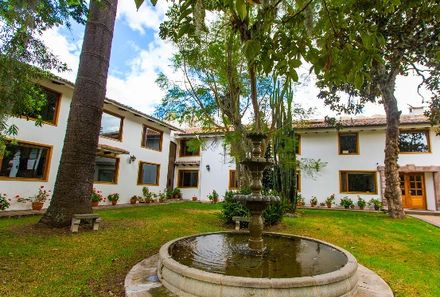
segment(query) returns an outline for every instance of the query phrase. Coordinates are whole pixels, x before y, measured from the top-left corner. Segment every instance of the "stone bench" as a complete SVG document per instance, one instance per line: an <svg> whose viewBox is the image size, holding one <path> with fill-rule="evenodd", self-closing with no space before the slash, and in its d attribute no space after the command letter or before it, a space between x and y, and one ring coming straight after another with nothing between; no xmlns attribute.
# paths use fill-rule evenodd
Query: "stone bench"
<svg viewBox="0 0 440 297"><path fill-rule="evenodd" d="M239 231L240 229L240 223L243 222L249 223L250 222L250 218L246 217L234 216L233 215L232 220L235 221L235 230Z"/></svg>
<svg viewBox="0 0 440 297"><path fill-rule="evenodd" d="M72 218L71 225L71 232L76 233L78 232L79 224L80 226L81 221L91 220L92 222L92 227L94 231L97 231L99 227L99 223L101 222L101 219L99 215L95 214L74 214Z"/></svg>

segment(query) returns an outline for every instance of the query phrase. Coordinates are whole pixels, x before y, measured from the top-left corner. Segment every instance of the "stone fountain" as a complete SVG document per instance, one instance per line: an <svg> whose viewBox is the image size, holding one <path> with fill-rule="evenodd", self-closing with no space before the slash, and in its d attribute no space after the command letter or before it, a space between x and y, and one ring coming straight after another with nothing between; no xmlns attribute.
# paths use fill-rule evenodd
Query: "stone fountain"
<svg viewBox="0 0 440 297"><path fill-rule="evenodd" d="M263 251L264 246L262 234L263 232L263 223L262 214L269 204L276 201L279 201L279 197L273 196L263 196L261 192L262 190L262 178L264 169L273 164L271 162L262 157L262 152L261 148L262 142L267 137L264 133L253 132L255 133L250 133L246 136L252 141L252 149L250 157L240 163L249 171L251 178L251 183L250 188L252 192L248 195L235 195L234 198L244 204L249 210L251 214L249 225L249 231L250 235L249 242L249 248L253 251L258 253Z"/></svg>
<svg viewBox="0 0 440 297"><path fill-rule="evenodd" d="M236 195L236 199L248 207L251 214L249 233L239 232L217 232L193 235L172 240L161 247L158 257L154 256L137 264L126 277L126 296L170 296L169 292L180 297L287 297L347 297L351 296L362 297L392 297L393 295L386 283L370 270L358 265L356 260L349 252L326 242L301 236L263 232L262 212L272 201L278 201L278 197L266 196L262 195L262 171L272 163L262 157L261 142L266 136L260 133L250 133L248 136L252 143L252 151L248 159L242 162L252 176L251 195ZM169 293L154 294L141 294L138 288L156 287L161 284L167 289ZM156 272L160 283L150 282L141 285L139 280L153 279ZM157 262L157 272L152 264Z"/></svg>

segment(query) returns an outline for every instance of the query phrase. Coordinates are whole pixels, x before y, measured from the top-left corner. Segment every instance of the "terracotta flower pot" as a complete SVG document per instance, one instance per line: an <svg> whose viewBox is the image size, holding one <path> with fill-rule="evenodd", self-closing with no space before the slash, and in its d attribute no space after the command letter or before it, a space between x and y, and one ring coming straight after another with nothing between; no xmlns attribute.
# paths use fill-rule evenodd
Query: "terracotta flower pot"
<svg viewBox="0 0 440 297"><path fill-rule="evenodd" d="M360 210L364 210L365 206L360 206Z"/></svg>
<svg viewBox="0 0 440 297"><path fill-rule="evenodd" d="M41 210L43 207L44 203L42 202L32 202L32 210Z"/></svg>
<svg viewBox="0 0 440 297"><path fill-rule="evenodd" d="M330 204L326 204L327 206L327 208L331 208L333 206Z"/></svg>
<svg viewBox="0 0 440 297"><path fill-rule="evenodd" d="M138 200L134 199L130 199L130 204L136 204L136 201Z"/></svg>
<svg viewBox="0 0 440 297"><path fill-rule="evenodd" d="M99 201L91 201L91 206L93 207L97 207L99 205Z"/></svg>
<svg viewBox="0 0 440 297"><path fill-rule="evenodd" d="M117 200L112 200L114 201L111 201L113 206L117 204Z"/></svg>
<svg viewBox="0 0 440 297"><path fill-rule="evenodd" d="M197 197L192 197L192 201L197 201Z"/></svg>

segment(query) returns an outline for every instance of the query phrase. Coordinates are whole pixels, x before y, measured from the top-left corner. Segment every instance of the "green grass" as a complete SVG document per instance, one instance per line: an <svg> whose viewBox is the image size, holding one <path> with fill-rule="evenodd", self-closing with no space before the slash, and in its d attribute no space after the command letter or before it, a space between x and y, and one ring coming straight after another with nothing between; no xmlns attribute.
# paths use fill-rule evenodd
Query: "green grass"
<svg viewBox="0 0 440 297"><path fill-rule="evenodd" d="M126 274L135 263L157 252L162 244L174 238L190 234L227 229L218 218L219 205L192 203L173 204L113 209L98 211L104 220L99 232L81 229L79 234L71 234L67 229L57 230L34 227L39 217L30 217L15 219L0 219L0 296L98 296L123 296L123 282ZM353 253L359 262L380 274L390 285L397 296L440 296L440 229L411 218L400 221L392 220L382 214L360 213L318 210L300 210L297 218L285 218L282 224L271 229L272 231L306 235L327 241L343 247Z"/></svg>

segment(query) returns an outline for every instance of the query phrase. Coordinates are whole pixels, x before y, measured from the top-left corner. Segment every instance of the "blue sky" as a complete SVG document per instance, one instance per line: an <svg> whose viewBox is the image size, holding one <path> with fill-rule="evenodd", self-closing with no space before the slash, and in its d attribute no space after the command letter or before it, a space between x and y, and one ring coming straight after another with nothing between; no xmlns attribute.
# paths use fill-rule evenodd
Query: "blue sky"
<svg viewBox="0 0 440 297"><path fill-rule="evenodd" d="M158 7L153 7L148 0L143 4L138 12L135 7L134 0L119 0L118 11L115 28L107 87L107 97L119 101L147 113L152 113L164 94L155 83L158 73L163 72L174 80L182 81L182 74L174 72L170 65L170 60L175 50L171 43L161 40L158 36L159 25L163 21L167 6L167 1L158 1ZM73 23L71 28L54 28L44 34L43 38L46 43L59 58L68 64L72 71L58 74L74 82L76 75L84 30L83 26ZM419 106L423 100L417 94L417 78L411 77L400 77L397 82L396 93L401 109L406 113L408 104ZM321 117L333 113L316 98L318 91L312 77L308 85L299 88L297 102L306 107L314 107L318 110L314 117ZM365 115L384 114L383 107L377 104L369 104L365 110ZM308 73L308 69L304 67L299 73Z"/></svg>

